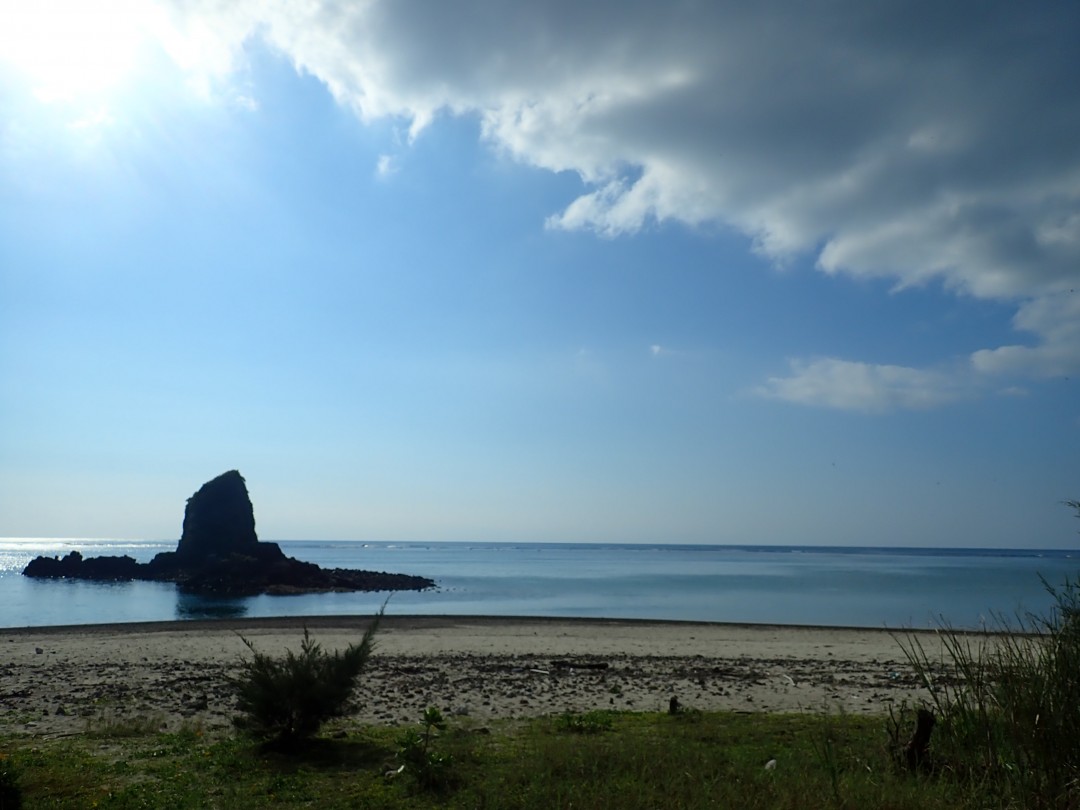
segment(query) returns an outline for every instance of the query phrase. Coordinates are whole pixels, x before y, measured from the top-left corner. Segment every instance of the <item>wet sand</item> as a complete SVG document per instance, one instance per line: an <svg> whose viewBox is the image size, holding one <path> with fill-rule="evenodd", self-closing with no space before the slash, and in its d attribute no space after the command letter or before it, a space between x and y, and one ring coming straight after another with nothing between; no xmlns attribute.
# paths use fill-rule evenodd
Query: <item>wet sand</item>
<svg viewBox="0 0 1080 810"><path fill-rule="evenodd" d="M415 721L428 704L477 722L594 709L666 711L673 694L685 708L750 712L826 711L850 713L886 713L890 704L925 697L894 634L884 630L675 622L478 617L387 617L380 628L375 653L357 691L358 708L345 722L397 725ZM267 654L298 647L305 626L327 650L358 640L370 617L308 617L293 618L0 629L0 733L49 736L81 733L96 721L143 717L159 719L169 729L195 723L208 730L230 728L235 700L228 678L248 652L241 635ZM933 633L919 632L920 641L931 654L941 646Z"/></svg>

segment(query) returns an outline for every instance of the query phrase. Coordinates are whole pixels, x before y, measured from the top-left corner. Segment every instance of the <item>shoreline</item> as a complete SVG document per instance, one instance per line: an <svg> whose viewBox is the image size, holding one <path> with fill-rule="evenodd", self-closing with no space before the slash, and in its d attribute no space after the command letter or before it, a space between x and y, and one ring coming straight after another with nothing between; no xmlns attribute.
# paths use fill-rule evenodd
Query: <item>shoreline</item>
<svg viewBox="0 0 1080 810"><path fill-rule="evenodd" d="M427 705L435 705L457 720L474 723L591 710L666 711L672 695L688 709L752 712L829 711L864 714L887 713L890 706L927 697L906 660L897 638L915 636L932 656L940 645L936 631L715 623L660 620L479 616L386 616L382 620L373 656L357 687L358 710L343 721L347 724L401 725L415 722ZM298 648L305 626L326 651L357 641L374 617L352 615L208 620L10 628L0 629L0 734L51 736L81 733L94 723L153 716L167 729L193 723L209 731L229 729L235 700L228 680L248 651L241 636L269 655Z"/></svg>
<svg viewBox="0 0 1080 810"><path fill-rule="evenodd" d="M939 632L938 628L783 623L773 622L736 622L687 619L667 619L533 615L447 614L388 614L381 619L384 627L390 624L447 625L464 623L509 624L599 624L655 626L695 626L724 628L886 633L933 635ZM304 615L157 620L77 624L0 626L0 635L39 633L50 634L116 632L144 633L165 632L180 629L205 630L228 629L234 625L263 629L325 628L365 626L373 619L373 614L318 614ZM993 637L1013 634L1007 631L963 628L945 628L960 635Z"/></svg>

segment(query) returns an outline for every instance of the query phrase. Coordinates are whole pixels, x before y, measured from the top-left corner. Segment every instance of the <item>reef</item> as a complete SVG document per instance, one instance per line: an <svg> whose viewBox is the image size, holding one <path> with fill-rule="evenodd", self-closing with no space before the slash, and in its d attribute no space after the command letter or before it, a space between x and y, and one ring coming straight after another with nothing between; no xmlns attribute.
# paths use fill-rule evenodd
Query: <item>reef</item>
<svg viewBox="0 0 1080 810"><path fill-rule="evenodd" d="M76 550L62 557L37 557L28 564L22 574L35 578L116 581L135 580L173 582L185 593L222 596L358 591L424 590L435 586L434 581L426 577L340 568L328 569L284 555L277 543L258 541L253 508L244 478L235 469L206 482L186 503L181 537L175 551L158 553L149 563L140 563L128 555L85 558Z"/></svg>

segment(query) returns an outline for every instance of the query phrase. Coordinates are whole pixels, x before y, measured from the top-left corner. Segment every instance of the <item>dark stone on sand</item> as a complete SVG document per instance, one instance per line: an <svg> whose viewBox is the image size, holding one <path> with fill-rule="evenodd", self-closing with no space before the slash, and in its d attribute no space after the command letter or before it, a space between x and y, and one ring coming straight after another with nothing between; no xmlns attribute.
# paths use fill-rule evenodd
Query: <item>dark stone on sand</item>
<svg viewBox="0 0 1080 810"><path fill-rule="evenodd" d="M140 564L129 556L86 558L74 550L62 558L37 557L27 565L22 574L30 577L110 581L138 580L174 582L182 592L201 595L236 596L344 591L422 590L435 586L434 582L426 577L347 569L323 569L314 564L287 557L276 543L258 541L253 510L243 477L234 469L203 485L187 502L181 538L176 551L159 553L148 563Z"/></svg>

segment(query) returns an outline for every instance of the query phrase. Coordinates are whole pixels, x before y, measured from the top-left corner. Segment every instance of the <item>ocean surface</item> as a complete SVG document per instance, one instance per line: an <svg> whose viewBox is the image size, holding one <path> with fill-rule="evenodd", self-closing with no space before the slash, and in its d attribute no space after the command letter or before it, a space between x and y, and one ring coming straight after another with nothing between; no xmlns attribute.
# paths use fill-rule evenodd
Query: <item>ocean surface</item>
<svg viewBox="0 0 1080 810"><path fill-rule="evenodd" d="M1080 572L1080 551L836 547L477 543L387 543L282 541L285 554L323 566L416 574L433 578L439 586L430 592L394 592L387 609L390 615L423 614L633 618L889 628L949 626L978 629L1026 612L1045 614L1053 604L1039 577L1057 587ZM96 540L0 539L0 627L14 627L213 618L373 614L387 597L386 593L324 594L217 599L180 595L171 583L105 583L32 580L21 575L22 568L36 555L58 556L76 548L86 556L127 554L144 563L160 551L175 550L175 542Z"/></svg>

